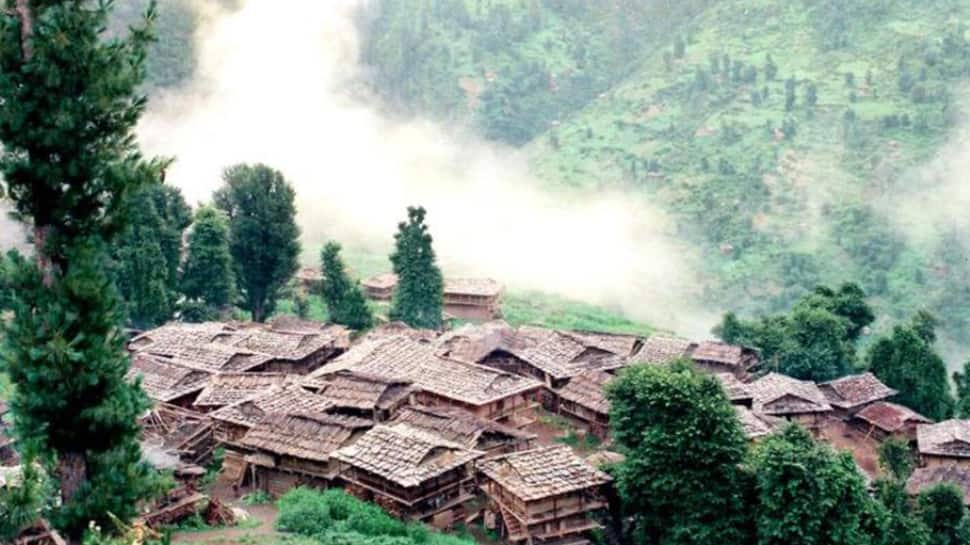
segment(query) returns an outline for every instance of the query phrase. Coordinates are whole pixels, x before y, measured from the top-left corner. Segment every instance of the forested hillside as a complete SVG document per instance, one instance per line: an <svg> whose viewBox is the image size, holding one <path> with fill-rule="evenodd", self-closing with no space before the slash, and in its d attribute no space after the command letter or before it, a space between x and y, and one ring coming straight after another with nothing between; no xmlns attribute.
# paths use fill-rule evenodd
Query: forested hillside
<svg viewBox="0 0 970 545"><path fill-rule="evenodd" d="M702 249L708 281L705 290L713 304L748 311L782 309L817 283L856 280L873 296L878 309L899 319L926 305L941 317L948 335L966 343L970 324L970 266L965 258L968 239L948 217L935 216L915 226L896 220L914 215L900 196L936 191L939 180L921 171L958 127L968 98L963 83L970 70L970 45L966 34L970 5L953 0L905 0L642 2L577 2L546 0L431 0L417 3L380 2L378 14L367 20L367 61L375 67L374 87L402 110L472 120L488 138L528 147L537 171L552 184L629 188L648 193L677 216L680 233Z"/></svg>

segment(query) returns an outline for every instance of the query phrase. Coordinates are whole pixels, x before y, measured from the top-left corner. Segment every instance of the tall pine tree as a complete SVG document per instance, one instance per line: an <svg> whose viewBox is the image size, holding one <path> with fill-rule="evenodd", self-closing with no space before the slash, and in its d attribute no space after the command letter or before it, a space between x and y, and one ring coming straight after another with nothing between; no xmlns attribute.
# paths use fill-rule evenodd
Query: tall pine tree
<svg viewBox="0 0 970 545"><path fill-rule="evenodd" d="M325 245L321 255L323 278L320 289L327 306L331 321L358 330L367 329L373 325L373 317L368 307L362 290L359 283L353 283L347 275L344 264L340 256L341 246L335 242L330 242Z"/></svg>
<svg viewBox="0 0 970 545"><path fill-rule="evenodd" d="M129 364L121 328L123 318L119 295L103 271L109 240L129 223L129 199L141 186L159 180L163 164L142 159L132 134L146 101L135 93L144 78L145 50L151 41L152 5L143 23L124 38L107 40L103 35L112 3L80 0L8 1L0 22L0 173L19 217L32 227L35 260L17 259L14 266L14 319L6 327L5 367L16 387L12 401L15 432L25 452L37 452L58 486L59 498L48 517L73 542L78 542L89 520L108 524L108 512L124 519L135 514L137 502L152 492L151 469L141 460L136 419L149 405L141 388L124 380Z"/></svg>
<svg viewBox="0 0 970 545"><path fill-rule="evenodd" d="M398 277L398 286L392 304L390 314L391 320L400 320L415 328L438 329L442 324L443 286L442 274L436 263L435 253L432 247L432 237L425 223L426 212L423 207L408 207L408 222L401 222L395 235L395 251L390 257L394 272Z"/></svg>
<svg viewBox="0 0 970 545"><path fill-rule="evenodd" d="M295 220L295 192L280 172L262 164L254 165L241 164L228 168L224 175L225 186L215 193L215 204L229 217L230 249L234 261L238 291L242 297L242 307L251 313L253 321L262 322L272 314L282 291L299 268L298 258L300 251L299 236L300 232Z"/></svg>
<svg viewBox="0 0 970 545"><path fill-rule="evenodd" d="M197 211L188 239L188 248L181 278L181 290L189 301L213 310L230 304L233 293L233 282L232 259L229 248L229 227L224 214L212 207L204 206Z"/></svg>

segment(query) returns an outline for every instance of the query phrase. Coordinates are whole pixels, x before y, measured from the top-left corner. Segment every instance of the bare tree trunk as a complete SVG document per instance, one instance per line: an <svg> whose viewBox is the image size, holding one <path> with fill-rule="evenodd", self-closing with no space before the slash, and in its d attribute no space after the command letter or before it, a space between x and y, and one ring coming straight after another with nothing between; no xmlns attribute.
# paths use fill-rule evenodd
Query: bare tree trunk
<svg viewBox="0 0 970 545"><path fill-rule="evenodd" d="M59 482L62 502L67 503L75 497L83 483L87 482L87 462L83 452L67 451L58 453L58 460L57 475ZM64 535L70 545L81 545L83 535Z"/></svg>
<svg viewBox="0 0 970 545"><path fill-rule="evenodd" d="M23 56L26 61L32 60L33 50L30 41L33 29L33 18L30 5L30 0L16 0L16 11L21 23L21 47Z"/></svg>

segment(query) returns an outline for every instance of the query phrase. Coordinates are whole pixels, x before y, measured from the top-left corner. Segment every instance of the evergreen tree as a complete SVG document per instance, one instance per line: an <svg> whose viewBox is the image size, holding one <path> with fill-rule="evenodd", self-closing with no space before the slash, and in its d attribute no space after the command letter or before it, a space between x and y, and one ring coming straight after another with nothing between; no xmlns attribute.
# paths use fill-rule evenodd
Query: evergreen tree
<svg viewBox="0 0 970 545"><path fill-rule="evenodd" d="M961 536L962 530L961 525L967 517L967 511L963 502L963 495L959 488L951 484L939 484L921 492L918 498L918 509L920 517L929 529L931 534L930 545L966 545Z"/></svg>
<svg viewBox="0 0 970 545"><path fill-rule="evenodd" d="M625 513L633 522L634 543L646 545L671 544L748 543L752 534L746 492L750 481L740 468L747 451L746 441L735 412L716 378L696 372L687 362L677 362L671 365L644 365L627 368L609 387L611 430L616 444L626 456L626 461L618 465L615 474Z"/></svg>
<svg viewBox="0 0 970 545"><path fill-rule="evenodd" d="M920 518L914 512L903 481L883 480L877 482L875 486L877 499L884 509L884 523L881 533L882 539L874 542L880 545L930 545L930 531Z"/></svg>
<svg viewBox="0 0 970 545"><path fill-rule="evenodd" d="M970 419L970 360L964 364L963 372L954 372L952 377L953 381L956 386L957 398L957 404L955 412L956 417L963 419Z"/></svg>
<svg viewBox="0 0 970 545"><path fill-rule="evenodd" d="M425 223L426 212L423 207L408 207L408 222L401 222L395 235L395 251L390 257L394 272L398 277L398 285L390 312L391 319L402 321L415 328L438 329L442 323L443 287L443 276L437 265L432 243L433 239Z"/></svg>
<svg viewBox="0 0 970 545"><path fill-rule="evenodd" d="M952 416L955 403L948 384L945 364L927 340L935 336L924 315L923 319L917 318L912 324L895 326L890 336L881 338L871 346L867 356L868 367L881 381L900 392L895 400L934 420L942 420Z"/></svg>
<svg viewBox="0 0 970 545"><path fill-rule="evenodd" d="M188 240L187 253L181 276L182 291L189 300L216 309L230 304L233 293L233 282L232 259L229 249L229 231L227 219L221 212L212 207L204 206L197 211Z"/></svg>
<svg viewBox="0 0 970 545"><path fill-rule="evenodd" d="M757 482L757 502L751 509L756 519L759 545L864 545L872 542L868 522L872 507L863 477L859 473L851 456L847 453L837 453L826 445L816 443L806 430L792 424L778 434L768 437L757 449L751 463Z"/></svg>
<svg viewBox="0 0 970 545"><path fill-rule="evenodd" d="M155 7L149 9L145 22L123 38L104 40L111 3L80 0L47 0L43 2L18 1L0 20L0 174L17 212L32 228L35 260L16 259L14 266L14 319L6 327L5 368L15 386L12 401L15 434L23 451L37 452L60 491L48 517L75 544L91 519L109 528L108 512L125 520L135 514L137 504L154 490L151 469L140 459L137 418L149 405L139 386L124 380L130 364L121 331L122 315L118 293L104 273L110 239L128 224L130 196L145 184L157 182L164 164L144 161L136 148L133 131L146 102L135 93L144 78L144 62Z"/></svg>
<svg viewBox="0 0 970 545"><path fill-rule="evenodd" d="M262 164L252 165L241 164L228 168L224 174L225 186L215 193L215 204L228 215L230 250L235 267L237 286L242 298L241 307L250 312L254 321L261 322L272 314L282 291L299 268L298 258L300 251L299 236L300 232L295 220L295 192L280 172Z"/></svg>
<svg viewBox="0 0 970 545"><path fill-rule="evenodd" d="M352 283L346 272L344 264L340 256L340 245L335 242L330 242L325 245L321 255L323 278L321 285L322 296L327 306L331 321L358 330L367 329L373 325L373 317L366 303L365 297L359 283Z"/></svg>

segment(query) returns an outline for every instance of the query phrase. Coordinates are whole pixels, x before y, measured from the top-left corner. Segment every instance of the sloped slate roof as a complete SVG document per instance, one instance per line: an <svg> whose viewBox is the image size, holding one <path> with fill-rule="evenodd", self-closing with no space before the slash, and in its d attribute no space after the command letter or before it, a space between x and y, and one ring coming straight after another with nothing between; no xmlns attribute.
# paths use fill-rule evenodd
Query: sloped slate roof
<svg viewBox="0 0 970 545"><path fill-rule="evenodd" d="M334 452L332 458L381 477L407 488L414 487L483 456L483 452L471 450L433 434L400 423L392 425L379 425L370 430L352 444Z"/></svg>
<svg viewBox="0 0 970 545"><path fill-rule="evenodd" d="M237 329L229 324L218 322L210 322L197 324L176 322L172 322L145 332L133 338L129 343L129 349L136 351L143 350L157 344L176 345L198 345L211 343L216 340L219 336L233 333Z"/></svg>
<svg viewBox="0 0 970 545"><path fill-rule="evenodd" d="M967 468L956 465L944 465L931 467L917 468L907 481L906 488L908 493L915 496L927 489L939 484L948 484L955 485L962 493L964 505L970 506L970 472Z"/></svg>
<svg viewBox="0 0 970 545"><path fill-rule="evenodd" d="M554 445L505 455L479 463L481 472L524 501L532 501L566 494L603 485L612 481L611 477L575 455L570 448L564 445Z"/></svg>
<svg viewBox="0 0 970 545"><path fill-rule="evenodd" d="M896 395L897 391L888 387L870 372L848 376L820 384L819 386L831 404L836 407L847 409L858 407L867 403L883 400Z"/></svg>
<svg viewBox="0 0 970 545"><path fill-rule="evenodd" d="M660 335L655 335L648 338L633 359L633 361L651 363L664 363L675 360L682 357L687 357L697 344L689 340L680 338Z"/></svg>
<svg viewBox="0 0 970 545"><path fill-rule="evenodd" d="M503 286L494 280L485 278L448 278L444 280L443 292L445 296L458 295L466 295L482 297L497 297L503 292Z"/></svg>
<svg viewBox="0 0 970 545"><path fill-rule="evenodd" d="M323 462L328 461L332 453L349 442L356 431L366 429L370 423L362 423L331 415L311 415L299 414L295 415L273 414L265 417L245 434L240 443L245 446L269 452L301 459Z"/></svg>
<svg viewBox="0 0 970 545"><path fill-rule="evenodd" d="M331 403L323 397L305 390L298 385L290 383L271 388L271 389L239 402L221 408L211 414L212 419L249 427L253 427L262 420L265 416L274 414L293 415L299 414L320 415L327 413L332 407Z"/></svg>
<svg viewBox="0 0 970 545"><path fill-rule="evenodd" d="M369 278L362 281L362 285L365 287L375 289L392 289L396 287L398 283L398 275L391 273L382 273Z"/></svg>
<svg viewBox="0 0 970 545"><path fill-rule="evenodd" d="M714 376L721 382L722 386L730 401L734 402L754 399L753 395L747 384L743 383L732 373L718 373Z"/></svg>
<svg viewBox="0 0 970 545"><path fill-rule="evenodd" d="M634 335L628 335L583 331L567 331L566 334L575 338L587 346L597 348L625 358L631 357L642 347L643 341L642 337Z"/></svg>
<svg viewBox="0 0 970 545"><path fill-rule="evenodd" d="M369 411L388 408L409 395L412 391L411 383L407 381L388 379L376 375L350 371L343 371L312 380L312 386L319 389L319 394L327 399L334 407L356 409Z"/></svg>
<svg viewBox="0 0 970 545"><path fill-rule="evenodd" d="M750 440L756 439L771 434L777 427L779 423L777 418L762 414L757 413L743 406L735 406L735 409L745 435Z"/></svg>
<svg viewBox="0 0 970 545"><path fill-rule="evenodd" d="M246 371L256 368L270 361L272 357L217 342L205 344L194 344L178 342L161 341L154 343L142 350L143 353L189 362L194 366L211 372Z"/></svg>
<svg viewBox="0 0 970 545"><path fill-rule="evenodd" d="M126 377L131 382L140 376L143 390L153 400L166 403L203 389L212 375L206 370L192 367L186 363L140 353L134 356Z"/></svg>
<svg viewBox="0 0 970 545"><path fill-rule="evenodd" d="M556 379L565 379L573 377L584 371L592 369L616 369L626 365L627 359L603 349L585 344L580 338L560 331L528 326L519 328L515 341L505 350Z"/></svg>
<svg viewBox="0 0 970 545"><path fill-rule="evenodd" d="M561 398L578 404L599 414L609 414L610 404L605 392L606 385L616 377L600 370L590 370L582 373L572 378L569 383L557 392Z"/></svg>
<svg viewBox="0 0 970 545"><path fill-rule="evenodd" d="M856 418L874 426L888 433L893 433L901 430L908 424L932 424L931 420L902 405L881 401L867 406L855 414Z"/></svg>
<svg viewBox="0 0 970 545"><path fill-rule="evenodd" d="M744 349L743 347L715 341L705 341L698 344L698 346L691 352L690 356L694 361L705 362L709 362L736 367L744 365Z"/></svg>
<svg viewBox="0 0 970 545"><path fill-rule="evenodd" d="M417 405L403 408L392 420L392 424L403 423L413 428L437 435L447 440L461 445L469 449L474 449L478 446L480 438L485 434L504 435L511 441L516 440L529 440L535 438L535 435L480 417L457 407L433 407Z"/></svg>
<svg viewBox="0 0 970 545"><path fill-rule="evenodd" d="M287 375L280 373L221 373L213 376L193 404L199 407L220 407L233 404L268 390L287 381Z"/></svg>
<svg viewBox="0 0 970 545"><path fill-rule="evenodd" d="M445 333L435 341L439 354L450 358L473 363L478 363L497 350L503 350L513 342L517 331L503 321L491 321L480 324L467 324Z"/></svg>
<svg viewBox="0 0 970 545"><path fill-rule="evenodd" d="M934 424L920 425L917 430L917 438L918 446L920 454L962 458L970 458L970 420L949 420Z"/></svg>
<svg viewBox="0 0 970 545"><path fill-rule="evenodd" d="M796 379L776 373L771 373L747 385L753 396L753 407L755 411L770 415L799 414L831 411L831 407L824 395L815 383Z"/></svg>

